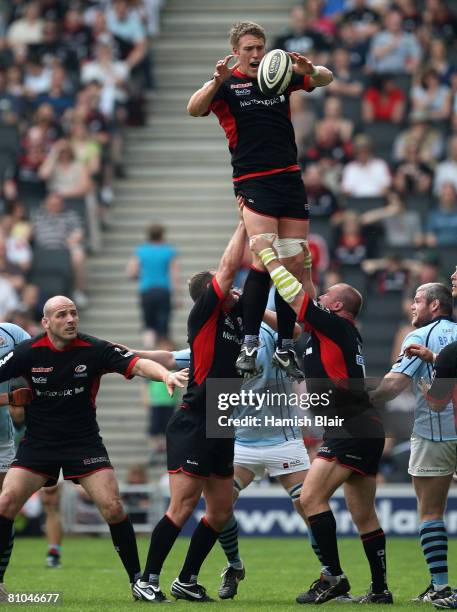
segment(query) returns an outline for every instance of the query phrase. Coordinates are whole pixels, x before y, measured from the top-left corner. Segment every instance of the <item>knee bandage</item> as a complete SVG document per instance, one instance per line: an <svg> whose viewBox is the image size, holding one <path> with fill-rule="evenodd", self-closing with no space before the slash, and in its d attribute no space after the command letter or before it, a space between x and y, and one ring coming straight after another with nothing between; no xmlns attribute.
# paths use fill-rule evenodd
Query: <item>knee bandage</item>
<svg viewBox="0 0 457 612"><path fill-rule="evenodd" d="M294 485L287 489L287 492L293 503L294 502L298 500L299 500L303 483L298 483Z"/></svg>
<svg viewBox="0 0 457 612"><path fill-rule="evenodd" d="M277 251L279 258L287 258L292 257L299 254L303 252L304 248L308 244L306 239L301 238L278 238L275 242L275 247Z"/></svg>

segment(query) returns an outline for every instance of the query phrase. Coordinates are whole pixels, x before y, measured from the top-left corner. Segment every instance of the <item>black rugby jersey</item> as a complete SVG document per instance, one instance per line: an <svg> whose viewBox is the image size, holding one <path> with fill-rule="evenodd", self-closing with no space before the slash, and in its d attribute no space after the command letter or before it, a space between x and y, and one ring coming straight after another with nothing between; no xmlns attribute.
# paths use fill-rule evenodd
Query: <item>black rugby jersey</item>
<svg viewBox="0 0 457 612"><path fill-rule="evenodd" d="M355 325L350 321L333 313L320 305L306 294L297 321L305 323L304 330L310 334L304 353L304 370L308 392L325 393L330 391L330 406L323 411L330 416L336 415L345 419L344 428L354 434L355 429L360 432L360 427L367 423L367 418L376 424L363 434L377 435L380 422L373 407L371 406L365 386L365 365L362 351L363 341ZM355 417L362 416L362 420Z"/></svg>
<svg viewBox="0 0 457 612"><path fill-rule="evenodd" d="M111 372L117 372L129 378L132 369L138 358L131 353L113 346L109 342L81 333L62 350L57 349L45 333L23 342L0 360L0 382L21 375L28 381L33 393L33 400L25 409L26 438L64 444L98 436L99 427L96 421L96 406L95 402L102 375Z"/></svg>
<svg viewBox="0 0 457 612"><path fill-rule="evenodd" d="M222 293L215 276L207 290L195 303L189 315L188 322L188 342L191 350L188 387L182 401L182 408L191 410L205 414L206 394L206 378L240 378L234 366L240 350L243 337L241 312L242 312L240 301L230 310L223 310L223 303L227 296Z"/></svg>
<svg viewBox="0 0 457 612"><path fill-rule="evenodd" d="M231 77L221 84L206 114L214 112L226 134L231 154L234 181L281 172L299 170L294 131L290 118L290 108L289 97L292 92L301 89L311 92L314 88L310 86L310 77L293 74L289 88L282 95L265 96L260 90L256 79L235 70Z"/></svg>
<svg viewBox="0 0 457 612"><path fill-rule="evenodd" d="M436 404L440 404L444 407L452 400L454 408L454 416L457 427L457 341L451 343L442 349L437 357L434 370L433 381L426 398Z"/></svg>

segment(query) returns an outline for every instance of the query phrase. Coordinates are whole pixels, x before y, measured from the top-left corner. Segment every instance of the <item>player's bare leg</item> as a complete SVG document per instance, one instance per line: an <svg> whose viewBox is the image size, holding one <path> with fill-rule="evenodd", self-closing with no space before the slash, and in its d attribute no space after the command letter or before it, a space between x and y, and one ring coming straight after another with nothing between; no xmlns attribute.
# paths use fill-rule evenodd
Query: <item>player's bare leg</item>
<svg viewBox="0 0 457 612"><path fill-rule="evenodd" d="M222 579L218 594L221 599L232 599L237 593L239 582L245 578L245 568L239 554L238 535L238 524L235 516L233 513L219 536L219 542L227 558L228 565L224 569L221 575ZM239 496L239 492L249 486L254 479L255 475L252 471L245 467L235 464L234 469L233 492L233 503L235 503Z"/></svg>
<svg viewBox="0 0 457 612"><path fill-rule="evenodd" d="M44 487L41 491L41 497L45 514L45 531L48 543L47 561L46 564L48 568L57 568L61 567L61 547L63 536L63 531L60 513L61 485L58 484L52 487Z"/></svg>
<svg viewBox="0 0 457 612"><path fill-rule="evenodd" d="M357 599L359 603L372 603L393 604L392 595L387 586L386 567L386 544L385 535L380 525L375 508L376 478L363 476L353 473L349 479L344 483L344 493L348 509L359 532L367 559L370 566L372 582L367 594Z"/></svg>
<svg viewBox="0 0 457 612"><path fill-rule="evenodd" d="M431 576L430 584L425 591L418 595L413 601L432 602L436 600L446 598L452 595L452 591L448 583L448 567L447 563L448 537L443 517L446 505L449 488L452 481L452 473L451 475L423 477L416 476L412 477L418 503L418 512L420 523L420 533L421 545ZM431 555L430 550L437 551Z"/></svg>
<svg viewBox="0 0 457 612"><path fill-rule="evenodd" d="M256 370L256 358L259 342L259 329L267 305L270 286L270 280L269 275L259 258L255 255L252 261L251 268L245 283L243 293L243 314L244 338L240 353L236 363L237 370L243 375L253 375ZM262 215L244 207L243 212L243 217L248 237L258 234L278 234L278 219Z"/></svg>
<svg viewBox="0 0 457 612"><path fill-rule="evenodd" d="M120 496L117 479L112 469L103 469L84 477L80 478L80 483L96 505L105 520L109 526L113 543L118 554L129 577L130 585L134 584L141 574L137 547L134 530L129 517L125 512Z"/></svg>

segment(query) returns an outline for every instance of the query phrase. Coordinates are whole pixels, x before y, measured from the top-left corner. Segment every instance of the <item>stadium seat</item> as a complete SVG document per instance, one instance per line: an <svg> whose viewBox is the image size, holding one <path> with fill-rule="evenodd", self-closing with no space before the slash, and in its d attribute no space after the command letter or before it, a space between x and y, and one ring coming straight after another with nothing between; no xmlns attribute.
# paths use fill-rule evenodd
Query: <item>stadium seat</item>
<svg viewBox="0 0 457 612"><path fill-rule="evenodd" d="M348 283L354 287L364 295L366 294L367 286L367 277L361 268L357 266L343 265L339 269L344 282Z"/></svg>
<svg viewBox="0 0 457 612"><path fill-rule="evenodd" d="M13 125L0 125L0 151L4 152L8 152L13 155L15 155L19 149L19 133L17 127Z"/></svg>
<svg viewBox="0 0 457 612"><path fill-rule="evenodd" d="M41 298L46 299L54 295L72 295L73 289L73 273L69 249L45 249L35 248L32 265L29 277L29 282L37 285L40 289Z"/></svg>
<svg viewBox="0 0 457 612"><path fill-rule="evenodd" d="M405 197L405 202L407 209L414 210L418 212L420 216L423 227L426 221L428 214L430 210L434 204L434 200L432 196L428 195L411 195Z"/></svg>

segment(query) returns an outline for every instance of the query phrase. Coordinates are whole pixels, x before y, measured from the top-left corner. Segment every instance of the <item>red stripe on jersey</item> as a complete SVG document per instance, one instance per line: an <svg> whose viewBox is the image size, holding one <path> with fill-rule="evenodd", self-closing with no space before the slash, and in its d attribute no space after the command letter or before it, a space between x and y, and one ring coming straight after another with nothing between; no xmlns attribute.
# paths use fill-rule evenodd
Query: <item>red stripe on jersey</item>
<svg viewBox="0 0 457 612"><path fill-rule="evenodd" d="M214 289L220 301L211 315L199 331L194 340L192 346L194 358L194 379L198 385L202 384L208 374L212 364L214 356L217 322L222 306L222 301L225 297L220 288L214 276L212 283Z"/></svg>
<svg viewBox="0 0 457 612"><path fill-rule="evenodd" d="M216 115L222 128L224 129L229 145L229 149L232 150L236 148L238 141L238 135L236 122L234 117L227 102L223 100L217 100L211 104L210 108Z"/></svg>
<svg viewBox="0 0 457 612"><path fill-rule="evenodd" d="M101 380L101 376L102 376L110 371L105 369L101 372L99 376L95 378L92 384L90 391L90 398L92 406L95 411L96 408L96 398L99 388Z"/></svg>
<svg viewBox="0 0 457 612"><path fill-rule="evenodd" d="M300 169L299 164L295 164L282 168L278 168L246 174L239 177L233 178L233 182L236 183L240 181L262 176L266 176L286 172L290 172L299 171Z"/></svg>
<svg viewBox="0 0 457 612"><path fill-rule="evenodd" d="M56 348L50 339L47 334L32 344L32 348L42 347L46 347L55 352L62 352L70 350L75 347L87 347L92 346L92 344L78 337L70 341L63 349Z"/></svg>
<svg viewBox="0 0 457 612"><path fill-rule="evenodd" d="M300 311L297 318L297 322L304 322L305 313L308 306L309 300L309 294L305 292L302 305L300 309Z"/></svg>
<svg viewBox="0 0 457 612"><path fill-rule="evenodd" d="M137 357L136 355L130 362L124 374L125 379L126 378L130 378L134 375L131 374L131 371L139 359L138 355Z"/></svg>
<svg viewBox="0 0 457 612"><path fill-rule="evenodd" d="M315 333L320 342L320 355L322 364L326 372L328 377L334 381L340 381L348 379L348 374L343 353L340 347L336 343L322 333L313 328L313 333Z"/></svg>

